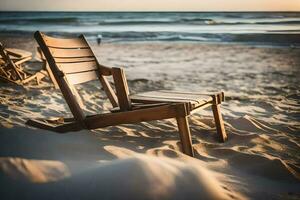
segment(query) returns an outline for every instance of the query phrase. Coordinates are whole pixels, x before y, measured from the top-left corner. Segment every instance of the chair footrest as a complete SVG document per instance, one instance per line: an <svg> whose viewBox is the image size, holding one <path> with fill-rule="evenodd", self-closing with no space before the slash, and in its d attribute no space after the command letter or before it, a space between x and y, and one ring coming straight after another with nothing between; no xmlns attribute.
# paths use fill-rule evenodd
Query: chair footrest
<svg viewBox="0 0 300 200"><path fill-rule="evenodd" d="M58 118L54 119L30 119L24 124L38 128L56 132L61 133L69 132L70 131L78 131L84 129L81 124L76 121L73 120L73 118Z"/></svg>

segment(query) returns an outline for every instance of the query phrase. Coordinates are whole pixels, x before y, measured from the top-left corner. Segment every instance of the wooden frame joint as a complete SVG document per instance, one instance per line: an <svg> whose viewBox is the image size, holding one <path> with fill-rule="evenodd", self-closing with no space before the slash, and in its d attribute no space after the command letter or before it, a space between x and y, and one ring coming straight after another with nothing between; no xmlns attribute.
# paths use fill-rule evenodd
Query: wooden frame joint
<svg viewBox="0 0 300 200"><path fill-rule="evenodd" d="M223 103L225 100L225 96L224 92L221 92L222 99L221 97Z"/></svg>
<svg viewBox="0 0 300 200"><path fill-rule="evenodd" d="M212 103L213 105L217 105L218 104L218 100L217 95L213 94L215 95L211 95L212 99Z"/></svg>
<svg viewBox="0 0 300 200"><path fill-rule="evenodd" d="M225 97L224 92L220 92L220 93L212 95L210 96L213 98L212 103L213 105L217 105L220 104L225 101Z"/></svg>
<svg viewBox="0 0 300 200"><path fill-rule="evenodd" d="M177 107L175 107L177 115L176 117L184 117L189 115L190 113L189 108L188 110L188 105L185 103L182 103L174 105Z"/></svg>

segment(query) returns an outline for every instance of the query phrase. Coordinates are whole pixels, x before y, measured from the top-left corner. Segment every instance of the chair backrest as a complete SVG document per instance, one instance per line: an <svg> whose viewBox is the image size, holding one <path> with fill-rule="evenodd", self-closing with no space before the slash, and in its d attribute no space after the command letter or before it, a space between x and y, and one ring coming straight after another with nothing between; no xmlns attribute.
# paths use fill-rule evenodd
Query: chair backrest
<svg viewBox="0 0 300 200"><path fill-rule="evenodd" d="M78 94L76 90L73 86L74 85L94 80L99 79L103 87L114 108L118 106L115 94L105 76L112 74L108 71L105 71L103 66L100 65L98 61L84 36L82 35L76 38L68 39L56 38L48 36L38 31L34 35L34 36L49 64L51 70L64 96L75 119L82 121L85 117L80 103L76 97Z"/></svg>

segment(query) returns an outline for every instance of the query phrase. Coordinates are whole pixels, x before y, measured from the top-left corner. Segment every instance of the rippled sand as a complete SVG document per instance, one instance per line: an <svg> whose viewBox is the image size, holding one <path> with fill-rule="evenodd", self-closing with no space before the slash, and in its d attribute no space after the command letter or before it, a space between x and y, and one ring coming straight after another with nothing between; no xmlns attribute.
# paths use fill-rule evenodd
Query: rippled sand
<svg viewBox="0 0 300 200"><path fill-rule="evenodd" d="M223 90L228 97L222 109L229 140L223 144L217 142L215 138L215 128L210 109L204 110L190 118L191 129L196 158L190 158L180 152L179 147L176 121L172 120L157 121L115 126L91 131L83 131L62 135L25 126L25 121L29 118L60 116L71 116L59 90L52 89L47 81L41 87L31 86L23 87L0 83L0 175L2 187L10 188L3 194L8 197L45 198L51 198L56 195L61 198L104 198L153 199L161 198L172 199L299 199L300 177L299 131L300 127L300 56L300 49L259 47L228 45L180 43L134 43L104 44L99 47L93 43L95 53L103 65L125 67L131 93L161 89L185 90L211 92ZM86 102L86 113L96 113L109 109L110 105L96 81L78 87L81 95ZM35 45L31 39L14 39L0 36L0 40L10 46L35 51ZM33 62L27 67L37 69L41 64Z"/></svg>

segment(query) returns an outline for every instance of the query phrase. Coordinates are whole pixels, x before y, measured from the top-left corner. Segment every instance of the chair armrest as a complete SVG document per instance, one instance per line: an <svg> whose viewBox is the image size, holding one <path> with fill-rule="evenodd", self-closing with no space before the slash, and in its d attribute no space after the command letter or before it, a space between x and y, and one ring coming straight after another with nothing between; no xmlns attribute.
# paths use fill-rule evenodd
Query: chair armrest
<svg viewBox="0 0 300 200"><path fill-rule="evenodd" d="M106 76L111 76L112 74L112 68L110 67L105 66L100 64L98 64L99 66L99 71L101 75Z"/></svg>
<svg viewBox="0 0 300 200"><path fill-rule="evenodd" d="M121 68L112 68L112 72L113 78L115 85L116 92L120 109L121 110L131 110L131 101L129 95L129 89L127 83L126 77L123 69Z"/></svg>

